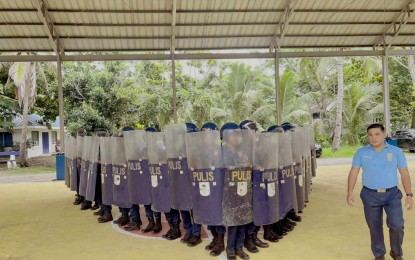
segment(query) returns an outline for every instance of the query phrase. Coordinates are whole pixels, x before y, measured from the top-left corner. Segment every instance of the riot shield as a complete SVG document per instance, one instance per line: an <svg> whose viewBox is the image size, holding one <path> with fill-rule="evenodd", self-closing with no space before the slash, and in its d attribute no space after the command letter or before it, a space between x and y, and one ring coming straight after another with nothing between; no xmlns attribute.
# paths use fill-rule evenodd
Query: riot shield
<svg viewBox="0 0 415 260"><path fill-rule="evenodd" d="M87 179L86 200L90 201L94 201L96 198L95 194L97 183L98 175L99 163L98 158L99 160L99 147L100 141L98 136L93 136L92 138L91 136L90 151L88 157L88 164Z"/></svg>
<svg viewBox="0 0 415 260"><path fill-rule="evenodd" d="M208 131L189 133L185 135L188 165L190 172L192 190L193 217L195 223L217 226L222 224L222 205L224 178L224 171L222 163L222 159L220 137L219 131Z"/></svg>
<svg viewBox="0 0 415 260"><path fill-rule="evenodd" d="M225 171L222 208L223 208L223 224L226 226L235 226L247 224L253 222L252 187L252 171L253 149L255 133L250 130L238 130L226 130L223 134L222 155Z"/></svg>
<svg viewBox="0 0 415 260"><path fill-rule="evenodd" d="M74 146L75 140L74 138L70 136L66 136L65 139L66 148L65 151L65 184L69 189L71 186L70 182L74 164L73 156L74 152Z"/></svg>
<svg viewBox="0 0 415 260"><path fill-rule="evenodd" d="M258 226L272 224L280 220L279 207L278 169L278 135L274 133L266 133L258 133L255 141L254 152L253 177L253 201L254 223Z"/></svg>
<svg viewBox="0 0 415 260"><path fill-rule="evenodd" d="M89 153L90 153L92 137L90 136L84 136L83 139L83 148L82 152L81 163L79 181L79 193L80 195L85 197L86 195L87 183L89 164Z"/></svg>
<svg viewBox="0 0 415 260"><path fill-rule="evenodd" d="M165 132L147 132L147 136L148 144L147 142L148 152L149 168L151 176L151 200L152 210L159 212L170 212L171 207L170 200L170 186L167 163L166 147L165 140Z"/></svg>
<svg viewBox="0 0 415 260"><path fill-rule="evenodd" d="M123 137L111 137L111 145L110 156L111 154L110 162L112 163L113 183L113 205L123 208L131 208L132 204L131 204L129 199L128 180L127 167L125 154L124 141Z"/></svg>
<svg viewBox="0 0 415 260"><path fill-rule="evenodd" d="M113 205L113 180L111 156L112 144L112 138L116 137L100 137L100 143L101 175L101 181L102 201L103 205Z"/></svg>
<svg viewBox="0 0 415 260"><path fill-rule="evenodd" d="M171 208L179 210L184 210L188 211L192 209L192 198L190 172L188 168L188 164L186 151L185 136L187 129L186 124L167 125L165 129L167 152L168 167L170 183L170 192Z"/></svg>
<svg viewBox="0 0 415 260"><path fill-rule="evenodd" d="M148 165L147 148L147 133L142 130L138 130L134 131L125 131L124 134L125 152L128 168L128 178L129 198L131 203L136 205L142 204L147 205L151 203L150 178L150 174Z"/></svg>
<svg viewBox="0 0 415 260"><path fill-rule="evenodd" d="M315 160L315 156L313 160L313 154L315 155L314 139L313 129L309 126L305 126L303 130L307 133L306 134L304 145L305 171L305 201L308 202L309 200L309 195L311 191L311 186L313 171L313 165L315 165L316 164L312 161Z"/></svg>
<svg viewBox="0 0 415 260"><path fill-rule="evenodd" d="M279 147L278 145L279 153L278 161L279 165L278 173L279 183L279 190L280 198L279 202L280 210L280 217L284 218L287 213L292 209L298 211L297 202L296 189L294 176L293 161L291 145L291 137L290 133L285 132L283 133L276 133L280 136L278 137Z"/></svg>
<svg viewBox="0 0 415 260"><path fill-rule="evenodd" d="M83 148L83 137L79 136L78 136L75 141L74 154L73 152L74 164L74 171L71 177L70 183L72 192L73 191L77 191L79 190L79 186L81 167L81 160Z"/></svg>
<svg viewBox="0 0 415 260"><path fill-rule="evenodd" d="M298 211L303 211L305 204L305 165L304 148L305 148L304 144L307 140L306 132L301 127L296 127L294 132L289 132L291 136L291 145L293 160L294 177L295 181L297 202L298 207Z"/></svg>

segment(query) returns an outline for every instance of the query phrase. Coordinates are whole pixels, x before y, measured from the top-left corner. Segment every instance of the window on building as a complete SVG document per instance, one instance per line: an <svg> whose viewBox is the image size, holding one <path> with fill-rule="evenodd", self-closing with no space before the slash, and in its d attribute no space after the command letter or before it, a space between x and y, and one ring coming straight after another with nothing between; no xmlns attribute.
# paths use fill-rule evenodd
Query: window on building
<svg viewBox="0 0 415 260"><path fill-rule="evenodd" d="M39 145L39 131L32 131L31 134L31 140L33 145L35 146Z"/></svg>
<svg viewBox="0 0 415 260"><path fill-rule="evenodd" d="M56 144L57 140L57 131L52 131L51 135L51 139L53 144Z"/></svg>
<svg viewBox="0 0 415 260"><path fill-rule="evenodd" d="M13 138L11 133L5 132L0 132L0 146L3 147L12 147L13 145Z"/></svg>

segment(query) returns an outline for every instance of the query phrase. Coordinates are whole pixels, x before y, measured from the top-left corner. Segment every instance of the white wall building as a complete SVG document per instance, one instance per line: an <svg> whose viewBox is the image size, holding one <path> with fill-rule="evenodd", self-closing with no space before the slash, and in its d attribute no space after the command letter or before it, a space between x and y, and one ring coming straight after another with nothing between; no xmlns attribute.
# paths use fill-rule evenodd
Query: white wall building
<svg viewBox="0 0 415 260"><path fill-rule="evenodd" d="M29 115L27 136L27 140L31 143L31 148L27 149L27 154L28 158L37 156L50 154L55 152L55 145L59 138L59 122L58 120L53 123L51 129L41 123L42 118L41 116L32 114L33 115ZM13 129L11 133L4 129L0 129L0 146L5 147L5 150L8 151L12 150L13 145L18 145L21 139L22 135L22 121L21 117L15 117L13 120Z"/></svg>

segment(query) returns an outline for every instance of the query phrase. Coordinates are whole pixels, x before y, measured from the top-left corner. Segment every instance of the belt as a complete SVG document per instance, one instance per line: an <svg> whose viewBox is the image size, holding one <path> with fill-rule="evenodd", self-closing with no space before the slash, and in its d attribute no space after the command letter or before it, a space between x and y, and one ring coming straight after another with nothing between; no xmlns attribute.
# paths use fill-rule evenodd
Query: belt
<svg viewBox="0 0 415 260"><path fill-rule="evenodd" d="M397 188L397 186L391 187L392 188L382 189L371 189L365 186L363 188L367 189L367 190L380 193L384 193L395 189Z"/></svg>

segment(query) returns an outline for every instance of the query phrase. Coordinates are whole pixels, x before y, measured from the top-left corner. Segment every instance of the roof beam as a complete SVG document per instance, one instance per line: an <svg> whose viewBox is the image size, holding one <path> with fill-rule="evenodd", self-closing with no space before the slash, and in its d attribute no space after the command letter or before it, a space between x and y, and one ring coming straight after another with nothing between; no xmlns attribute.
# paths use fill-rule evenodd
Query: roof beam
<svg viewBox="0 0 415 260"><path fill-rule="evenodd" d="M47 7L44 1L45 0L35 0L35 1L37 5L37 10L40 18L46 28L47 34L50 41L51 46L56 54L57 56L61 55L64 51L64 46L60 40L56 29L49 15Z"/></svg>
<svg viewBox="0 0 415 260"><path fill-rule="evenodd" d="M394 22L393 22L387 26L382 35L377 38L374 44L374 48L378 48L380 47L387 48L389 49L392 45L394 41L399 35L402 28L402 27L406 25L408 21L410 16L414 9L412 9L413 5L415 4L415 0L406 0L406 2L404 6L399 14L394 20ZM388 43L386 42L386 38L387 34L392 34L392 37Z"/></svg>
<svg viewBox="0 0 415 260"><path fill-rule="evenodd" d="M415 50L403 49L405 50L363 50L341 51L313 51L291 52L279 52L280 59L281 58L321 57L360 56L382 56L386 55L391 56L396 56L415 55ZM117 60L171 60L171 54L141 54L131 53L129 54L97 54L75 55L68 55L62 56L62 61L94 61ZM273 59L275 53L264 52L260 53L189 53L175 54L175 60L191 60L198 59L202 60L217 59ZM18 62L33 61L52 62L56 61L56 55L26 55L22 56L16 55L0 55L0 62Z"/></svg>
<svg viewBox="0 0 415 260"><path fill-rule="evenodd" d="M270 45L270 49L274 48L279 50L281 46L284 39L285 34L290 22L291 14L294 12L295 8L296 0L287 0L287 4L283 14L280 20L277 28L271 41Z"/></svg>
<svg viewBox="0 0 415 260"><path fill-rule="evenodd" d="M157 37L145 36L101 36L62 36L58 39L63 40L80 40L84 39L89 40L150 40L170 40L171 36L166 35L166 36ZM245 34L243 35L189 35L175 36L174 39L210 39L233 38L269 38L275 36L268 34L259 34L253 35ZM341 33L337 34L285 34L285 38L291 38L295 37L297 38L330 37L372 37L379 36L379 34L375 33L344 34ZM4 36L0 36L0 39L8 40L17 39L49 39L49 36L29 36L25 35L17 36L8 35ZM402 33L398 36L414 36L414 33ZM393 34L388 34L384 36L392 37L395 35Z"/></svg>
<svg viewBox="0 0 415 260"><path fill-rule="evenodd" d="M106 23L54 23L54 27L170 27L172 23ZM290 25L304 26L305 25L315 26L318 25L322 26L339 25L385 25L393 24L393 21L384 22L372 21L362 21L340 22L296 22L290 21ZM242 23L234 22L225 22L223 23L176 23L176 27L204 26L244 26L267 25L275 25L275 22L240 22ZM25 22L0 22L0 26L43 26L43 23ZM406 25L415 25L415 22L407 22Z"/></svg>
<svg viewBox="0 0 415 260"><path fill-rule="evenodd" d="M172 15L171 28L171 49L170 49L172 54L174 54L176 46L176 40L175 42L176 34L176 12L177 2L176 0L172 0L171 17Z"/></svg>
<svg viewBox="0 0 415 260"><path fill-rule="evenodd" d="M144 9L136 10L132 10L128 9L124 10L110 10L88 9L49 9L49 12L54 13L102 13L125 14L170 14L172 10L142 10ZM180 9L175 12L184 14L187 13L193 14L204 13L270 13L281 13L285 11L284 9L210 9L190 10ZM301 13L328 13L332 12L339 13L400 13L402 9L297 9L296 12ZM20 9L12 8L2 8L0 11L2 13L6 13L10 12L12 13L19 12L17 13L28 12L37 12L37 9L24 8ZM412 13L413 9L410 10Z"/></svg>

